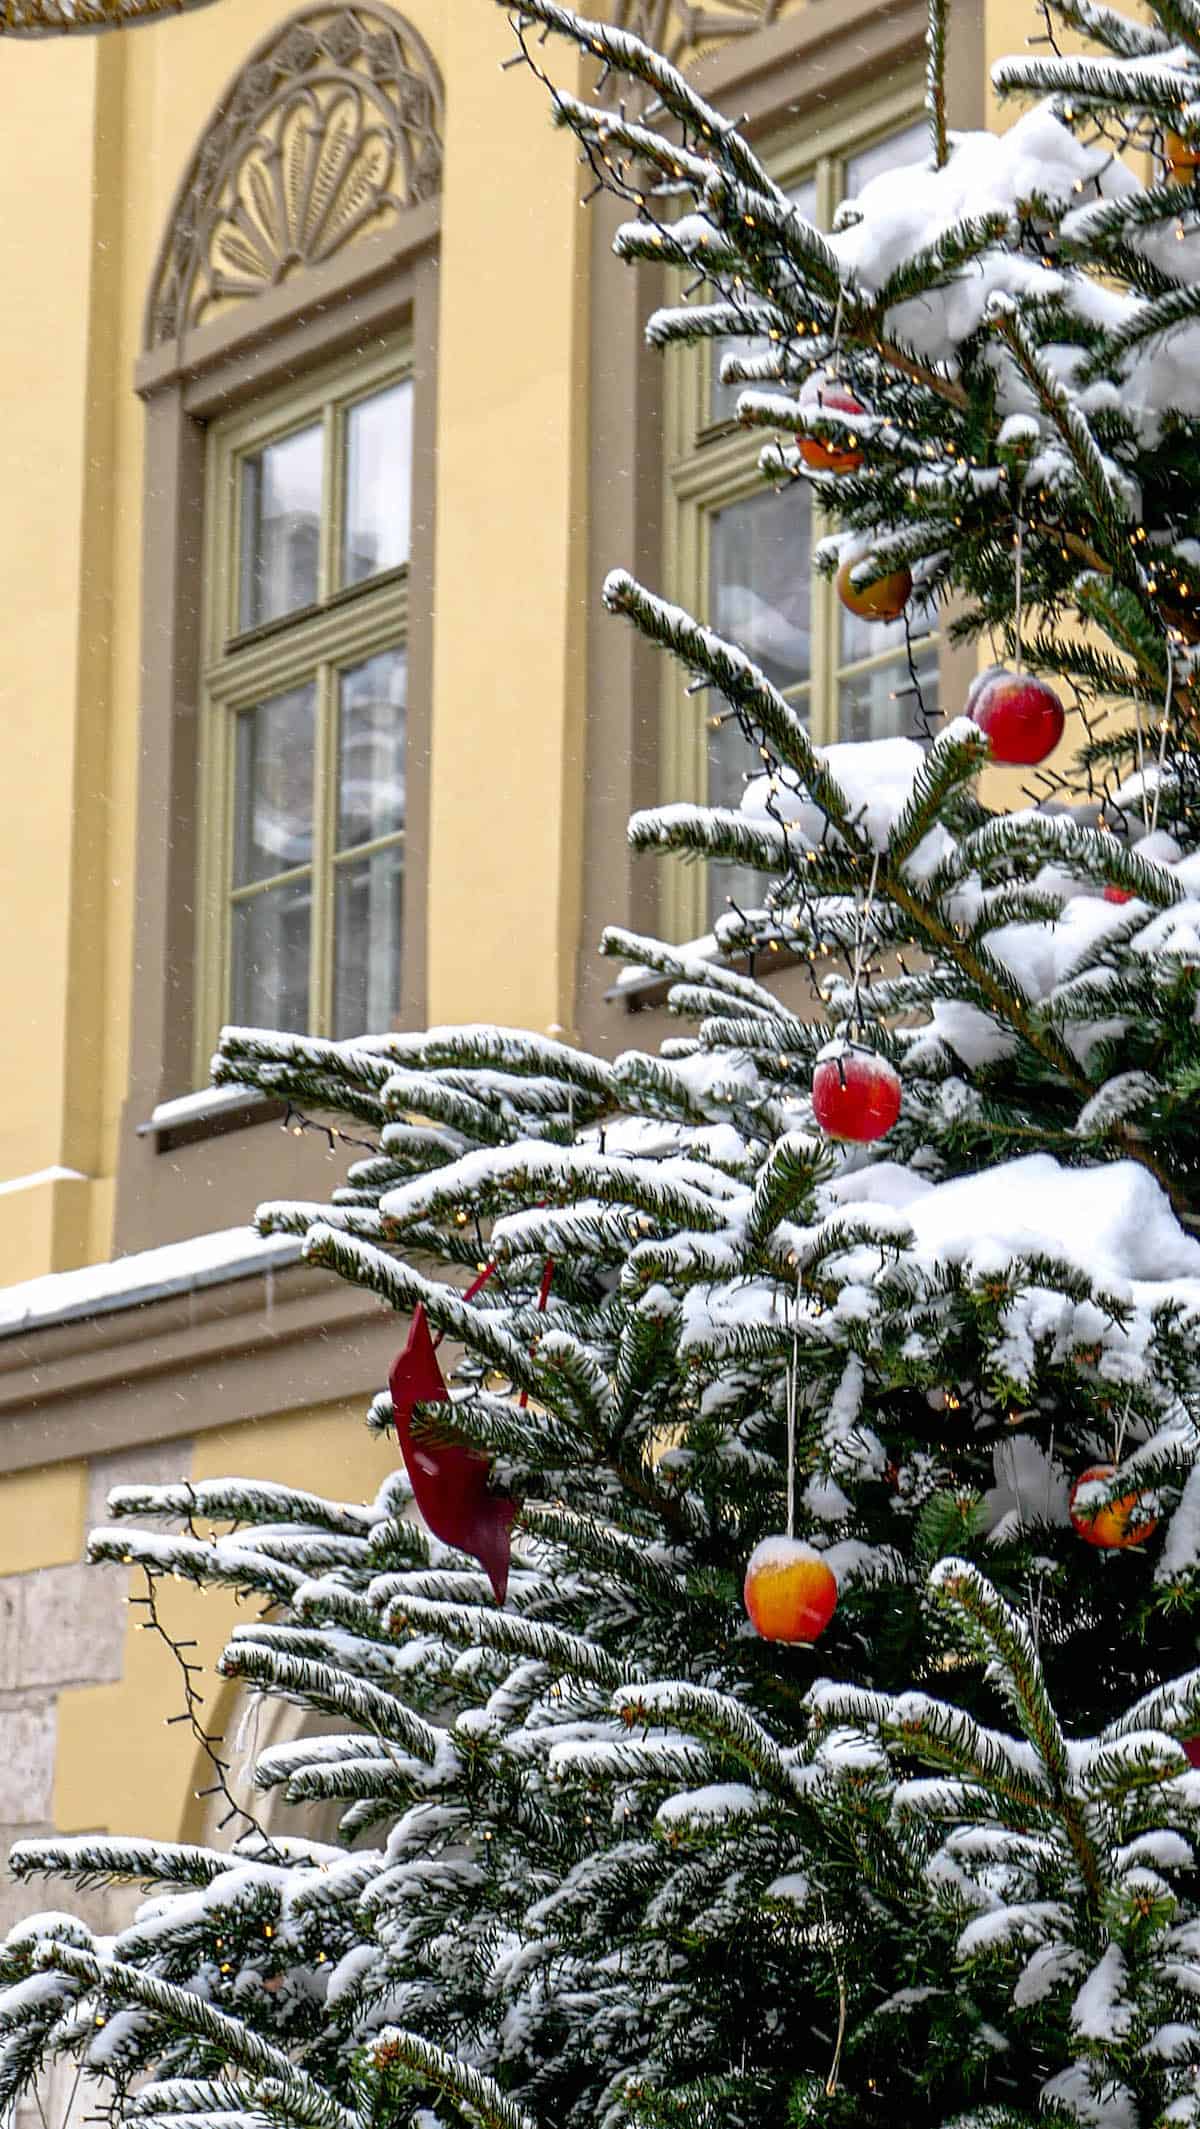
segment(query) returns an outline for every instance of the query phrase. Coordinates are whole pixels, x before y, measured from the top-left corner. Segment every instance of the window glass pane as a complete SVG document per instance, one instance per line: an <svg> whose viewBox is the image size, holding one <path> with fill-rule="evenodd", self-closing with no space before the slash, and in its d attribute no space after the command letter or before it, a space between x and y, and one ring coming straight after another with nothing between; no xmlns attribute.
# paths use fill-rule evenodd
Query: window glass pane
<svg viewBox="0 0 1200 2129"><path fill-rule="evenodd" d="M728 336L710 343L709 396L708 423L731 421L734 417L738 395L745 387L738 385L722 385L720 381L721 362L725 354L734 352L744 356L764 352L770 343L761 336L746 338ZM814 180L807 180L789 190L788 196L805 219L812 221L816 214L816 188Z"/></svg>
<svg viewBox="0 0 1200 2129"><path fill-rule="evenodd" d="M239 603L239 628L251 628L316 602L319 588L319 554L323 477L323 429L319 422L241 459L241 577Z"/></svg>
<svg viewBox="0 0 1200 2129"><path fill-rule="evenodd" d="M311 683L272 698L238 715L236 729L233 886L237 887L272 876L310 861L312 850L315 713L315 685Z"/></svg>
<svg viewBox="0 0 1200 2129"><path fill-rule="evenodd" d="M402 829L405 823L405 753L407 660L403 649L387 651L341 673L340 679L338 849L344 849Z"/></svg>
<svg viewBox="0 0 1200 2129"><path fill-rule="evenodd" d="M298 1032L306 1031L309 1015L309 970L312 888L307 877L260 891L234 903L231 912L232 971L230 1008L235 1023Z"/></svg>
<svg viewBox="0 0 1200 2129"><path fill-rule="evenodd" d="M808 490L798 486L777 493L766 487L710 516L710 608L714 627L737 644L760 665L777 687L791 690L806 684L810 669L810 634L812 506ZM761 763L735 718L725 718L708 734L708 799L712 805L737 808L748 778L760 773ZM733 901L741 908L760 907L768 879L747 868L709 867L709 922Z"/></svg>
<svg viewBox="0 0 1200 2129"><path fill-rule="evenodd" d="M395 1023L400 1003L401 943L403 907L403 845L392 845L369 856L342 861L336 868L334 1038L388 1031Z"/></svg>
<svg viewBox="0 0 1200 2129"><path fill-rule="evenodd" d="M713 627L736 643L759 664L777 687L786 688L808 681L810 669L812 503L808 488L797 484L779 492L765 487L748 497L713 512L710 517L710 609Z"/></svg>
<svg viewBox="0 0 1200 2129"><path fill-rule="evenodd" d="M840 635L839 666L843 667L894 650L903 651L905 643L905 621L903 617L893 622L870 621L850 612L838 601ZM936 606L914 599L909 602L907 616L910 639L914 642L934 631L937 621Z"/></svg>
<svg viewBox="0 0 1200 2129"><path fill-rule="evenodd" d="M921 120L902 128L848 159L844 167L844 193L847 198L855 198L872 179L889 170L898 169L921 161L930 153L930 137L927 121Z"/></svg>
<svg viewBox="0 0 1200 2129"><path fill-rule="evenodd" d="M855 741L901 736L923 740L928 736L921 714L921 704L928 718L935 718L938 708L938 660L936 650L929 646L914 661L920 685L920 704L914 691L907 660L894 661L842 680L839 686L839 735L842 740Z"/></svg>
<svg viewBox="0 0 1200 2129"><path fill-rule="evenodd" d="M709 733L708 760L708 802L716 807L736 809L740 804L748 779L761 772L762 764L745 737L737 719L731 716ZM733 903L745 910L761 907L771 876L748 867L713 864L708 865L708 919L710 926ZM807 700L801 696L796 705L801 714L807 713Z"/></svg>
<svg viewBox="0 0 1200 2129"><path fill-rule="evenodd" d="M353 584L409 561L411 518L412 382L405 381L355 403L345 417L345 525L343 547L343 584Z"/></svg>

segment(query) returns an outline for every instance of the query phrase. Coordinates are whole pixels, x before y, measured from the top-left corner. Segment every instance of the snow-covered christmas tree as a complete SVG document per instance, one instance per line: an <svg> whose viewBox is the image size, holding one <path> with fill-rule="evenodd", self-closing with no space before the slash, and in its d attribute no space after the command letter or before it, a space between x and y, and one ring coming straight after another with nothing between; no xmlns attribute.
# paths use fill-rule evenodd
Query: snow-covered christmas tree
<svg viewBox="0 0 1200 2129"><path fill-rule="evenodd" d="M1200 2118L1200 1669L1200 1256L1196 1108L1200 1087L1200 5L1151 0L1136 18L1089 0L1045 0L1033 50L995 75L1023 111L1002 135L947 133L942 82L947 6L931 7L926 160L867 186L826 237L805 221L738 133L637 39L543 0L520 0L516 44L598 182L630 202L618 249L682 269L679 301L649 321L654 342L741 341L723 364L772 482L815 487L831 528L821 556L854 611L880 619L935 600L997 660L946 728L866 745L813 748L797 713L735 645L619 573L606 599L715 695L747 739L746 795L736 811L669 804L633 821L635 844L765 875L763 906L722 920L717 959L613 933L607 951L666 977L682 1031L660 1053L599 1060L565 1044L486 1026L336 1043L227 1030L215 1074L369 1133L375 1148L328 1205L267 1205L258 1221L396 1308L398 1364L370 1424L399 1429L405 1464L370 1511L249 1483L123 1491L94 1557L243 1590L261 1602L223 1654L224 1674L324 1719L256 1762L257 1788L284 1803L220 1850L96 1837L24 1846L18 1871L145 1882L139 1919L111 1940L59 1912L23 1925L0 1952L0 2094L13 2099L59 2054L97 2074L116 2118L171 2129L282 2125L847 2124L1190 2124ZM545 73L548 33L596 56L604 77L587 103ZM778 950L813 967L813 1015L795 1015L754 971ZM997 814L978 795L991 758L1036 770L1025 805ZM340 1809L340 1844L305 1833L310 1804Z"/></svg>

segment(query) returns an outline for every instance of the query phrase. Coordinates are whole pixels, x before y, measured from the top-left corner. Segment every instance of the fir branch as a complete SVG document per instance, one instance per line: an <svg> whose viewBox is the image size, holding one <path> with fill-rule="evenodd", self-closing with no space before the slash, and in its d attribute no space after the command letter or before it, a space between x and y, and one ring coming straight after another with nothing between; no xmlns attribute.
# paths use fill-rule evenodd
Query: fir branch
<svg viewBox="0 0 1200 2129"><path fill-rule="evenodd" d="M953 1557L940 1561L930 1575L929 1588L963 1623L970 1638L995 1666L1018 1717L1052 1783L1058 1812L1092 1900L1098 1911L1107 1893L1102 1868L1081 1802L1075 1792L1068 1746L1047 1691L1038 1653L1028 1629L974 1565Z"/></svg>
<svg viewBox="0 0 1200 2129"><path fill-rule="evenodd" d="M326 1663L320 1663L256 1642L246 1635L228 1643L216 1667L222 1676L274 1691L320 1713L334 1715L374 1735L393 1741L431 1768L446 1745L446 1733L427 1722L391 1694L366 1681L352 1677Z"/></svg>
<svg viewBox="0 0 1200 2129"><path fill-rule="evenodd" d="M98 1834L25 1840L15 1843L9 1852L8 1868L18 1880L51 1875L66 1878L83 1887L125 1881L139 1881L146 1884L187 1884L205 1887L230 1868L230 1854L192 1844Z"/></svg>
<svg viewBox="0 0 1200 2129"><path fill-rule="evenodd" d="M805 287L812 285L831 307L844 298L854 307L854 284L846 284L838 256L818 229L787 198L748 197L746 187L733 175L713 166L707 177L702 205L726 231L734 249L733 264L744 268L747 256L752 259L762 254L764 240L798 269Z"/></svg>
<svg viewBox="0 0 1200 2129"><path fill-rule="evenodd" d="M1195 0L1148 0L1149 10L1162 25L1168 43L1182 43L1200 58L1200 7Z"/></svg>
<svg viewBox="0 0 1200 2129"><path fill-rule="evenodd" d="M1177 39L1176 32L1167 35L1095 0L1051 0L1054 12L1068 28L1098 43L1119 58L1151 58L1164 54Z"/></svg>
<svg viewBox="0 0 1200 2129"><path fill-rule="evenodd" d="M714 991L719 997L736 998L743 1011L778 1017L784 1010L775 994L748 976L720 961L611 925L601 935L601 953L652 969L672 983L686 983Z"/></svg>
<svg viewBox="0 0 1200 2129"><path fill-rule="evenodd" d="M790 1802L796 1801L795 1766L750 1709L730 1695L686 1681L665 1680L638 1687L624 1687L613 1695L613 1711L628 1724L660 1725L665 1722L688 1725L708 1742L719 1746Z"/></svg>
<svg viewBox="0 0 1200 2129"><path fill-rule="evenodd" d="M1103 343L1083 366L1080 383L1085 384L1102 375L1111 375L1127 355L1194 324L1200 313L1200 288L1194 283L1187 283L1141 305L1125 323L1113 326L1106 334Z"/></svg>
<svg viewBox="0 0 1200 2129"><path fill-rule="evenodd" d="M670 649L687 668L711 682L732 706L747 716L784 761L800 775L819 809L852 847L861 850L865 841L850 823L848 803L811 744L801 718L746 655L694 620L682 610L654 597L624 571L614 571L606 580L603 599L612 612L625 614L650 639Z"/></svg>
<svg viewBox="0 0 1200 2129"><path fill-rule="evenodd" d="M403 1591L386 1605L384 1626L391 1635L411 1624L425 1626L450 1639L472 1646L495 1647L515 1657L535 1659L556 1674L565 1674L605 1688L641 1679L641 1666L617 1660L594 1642L514 1613L444 1603Z"/></svg>
<svg viewBox="0 0 1200 2129"><path fill-rule="evenodd" d="M178 2031L206 2042L223 2059L258 2078L252 2101L270 2117L311 2125L313 2129L359 2129L357 2118L283 2052L256 2034L242 2019L224 2013L192 1991L115 1959L103 1959L54 1938L40 1944L36 1961L43 1970L61 1972L122 2003L141 2006Z"/></svg>
<svg viewBox="0 0 1200 2129"><path fill-rule="evenodd" d="M1077 57L1047 56L1013 56L998 61L991 70L992 86L1001 94L1064 95L1082 104L1144 112L1155 117L1168 117L1182 110L1194 95L1194 78L1183 70L1145 65L1134 70L1118 63L1083 54Z"/></svg>
<svg viewBox="0 0 1200 2129"><path fill-rule="evenodd" d="M538 2129L529 2114L505 2096L491 2077L421 2036L388 2025L374 2037L362 2062L366 2082L378 2089L380 2099L384 2101L396 2070L409 2073L398 2080L403 2086L424 2082L440 2092L483 2129ZM395 2112L394 2104L371 2109L370 2118L393 2119ZM528 0L520 0L523 10Z"/></svg>
<svg viewBox="0 0 1200 2129"><path fill-rule="evenodd" d="M967 217L926 245L917 249L895 267L874 295L875 309L880 318L893 308L921 298L951 283L971 264L1001 243L1010 229L1009 217L1004 212L996 211L976 217ZM948 6L948 0L930 0L931 14Z"/></svg>
<svg viewBox="0 0 1200 2129"><path fill-rule="evenodd" d="M1042 410L1061 435L1092 509L1098 527L1107 541L1107 565L1119 576L1128 569L1127 511L1115 490L1094 436L1079 403L1051 369L1010 299L994 297L989 305L989 319L1004 340L1021 375L1033 391Z"/></svg>

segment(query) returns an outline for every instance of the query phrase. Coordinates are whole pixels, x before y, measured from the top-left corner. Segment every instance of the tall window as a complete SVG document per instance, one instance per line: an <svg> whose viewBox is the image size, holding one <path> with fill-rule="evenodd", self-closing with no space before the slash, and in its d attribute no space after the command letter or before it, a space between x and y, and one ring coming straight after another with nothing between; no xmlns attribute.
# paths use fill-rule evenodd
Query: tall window
<svg viewBox="0 0 1200 2129"><path fill-rule="evenodd" d="M367 366L358 361L212 426L208 442L207 643L202 729L203 836L201 858L202 1050L223 1019L341 1037L389 1028L399 1006L405 846L406 632L411 503L412 387L402 347Z"/></svg>
<svg viewBox="0 0 1200 2129"><path fill-rule="evenodd" d="M903 622L881 627L861 621L841 608L832 585L813 572L813 549L833 523L814 508L811 491L798 484L776 493L757 472L764 432L738 430L733 418L740 387L720 384L720 363L726 347L744 352L744 340L673 356L668 483L669 571L674 591L718 629L740 643L803 714L819 742L873 738L913 730L914 710ZM912 116L920 94L908 89L852 119L771 158L775 173L805 216L828 230L838 204L886 169L918 160L927 150L927 123ZM664 795L695 797L720 805L737 805L753 764L737 722L724 721L709 695L681 702L674 678L664 722ZM724 866L699 869L671 868L666 922L678 937L695 936L710 926L729 900L757 904L762 882ZM937 647L931 612L909 608L909 630L925 708L937 708Z"/></svg>

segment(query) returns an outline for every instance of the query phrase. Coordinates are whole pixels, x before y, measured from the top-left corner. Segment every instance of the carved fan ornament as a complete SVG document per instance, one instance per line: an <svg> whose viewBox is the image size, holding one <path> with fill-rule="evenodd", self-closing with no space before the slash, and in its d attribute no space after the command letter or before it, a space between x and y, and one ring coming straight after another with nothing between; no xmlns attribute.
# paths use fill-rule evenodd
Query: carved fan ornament
<svg viewBox="0 0 1200 2129"><path fill-rule="evenodd" d="M231 303L252 298L283 282L296 270L319 265L351 242L386 231L405 211L440 190L443 97L438 69L423 41L407 22L386 7L317 5L292 18L259 46L228 88L203 135L181 185L153 279L145 340L150 348L204 323Z"/></svg>

